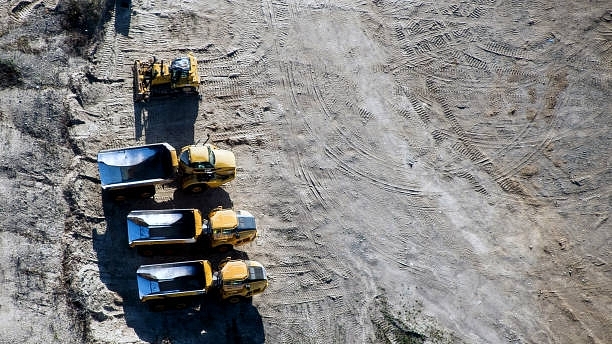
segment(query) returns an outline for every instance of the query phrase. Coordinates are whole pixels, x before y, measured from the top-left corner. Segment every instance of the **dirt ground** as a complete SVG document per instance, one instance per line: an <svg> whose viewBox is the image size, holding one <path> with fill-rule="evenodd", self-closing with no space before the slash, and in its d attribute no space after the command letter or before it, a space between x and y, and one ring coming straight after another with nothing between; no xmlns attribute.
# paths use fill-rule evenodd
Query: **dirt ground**
<svg viewBox="0 0 612 344"><path fill-rule="evenodd" d="M0 238L0 343L612 343L611 203L612 9L608 1L457 1L237 0L185 1L145 0L108 2L107 15L90 27L70 11L75 0L8 0L0 3ZM193 309L153 313L138 300L134 270L141 264L201 257L140 257L127 246L125 215L131 210L194 206L206 212L218 205L248 210L257 216L258 241L230 254L259 261L266 266L271 286L251 304L227 305L212 299ZM238 177L228 185L197 196L184 194L172 185L160 188L153 199L116 204L102 200L95 157L99 150L148 143L167 142L176 147L207 140L236 153ZM191 51L199 59L202 98L171 98L133 104L131 69L132 61L153 56L167 60ZM201 254L216 263L223 256Z"/></svg>

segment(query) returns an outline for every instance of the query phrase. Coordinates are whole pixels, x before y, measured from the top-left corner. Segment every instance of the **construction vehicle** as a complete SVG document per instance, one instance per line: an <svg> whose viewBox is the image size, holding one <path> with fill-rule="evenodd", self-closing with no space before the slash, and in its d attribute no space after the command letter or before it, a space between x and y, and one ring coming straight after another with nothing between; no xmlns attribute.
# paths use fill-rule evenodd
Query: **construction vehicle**
<svg viewBox="0 0 612 344"><path fill-rule="evenodd" d="M156 57L153 57L147 61L135 60L133 67L134 101L140 101L147 100L151 97L167 95L186 94L199 94L200 78L198 71L197 60L190 52L187 56L177 58L168 63L162 60L158 61Z"/></svg>
<svg viewBox="0 0 612 344"><path fill-rule="evenodd" d="M139 299L153 310L160 311L171 307L180 309L186 307L196 299L205 296L213 296L232 303L237 303L243 300L251 300L252 296L261 293L267 288L268 284L265 268L258 262L250 260L232 260L228 258L220 264L219 271L214 272L210 262L206 260L199 260L146 265L140 266L136 271Z"/></svg>
<svg viewBox="0 0 612 344"><path fill-rule="evenodd" d="M257 234L255 218L251 213L243 210L236 211L217 207L210 212L207 220L202 218L201 212L197 209L138 210L129 212L127 218L128 240L130 247L136 248L141 255L149 256L159 252L168 255L178 252L183 252L188 249L187 245L200 249L214 249L220 252L226 252L236 246L243 245L253 241Z"/></svg>
<svg viewBox="0 0 612 344"><path fill-rule="evenodd" d="M152 197L155 193L155 185L167 184L177 180L179 188L193 193L200 192L207 188L217 187L234 179L236 171L236 163L234 154L230 151L221 149L211 144L205 144L200 146L190 145L182 148L178 157L175 148L166 143L159 143L124 148L104 150L99 152L97 158L101 184L103 192L117 201L136 196L143 198Z"/></svg>

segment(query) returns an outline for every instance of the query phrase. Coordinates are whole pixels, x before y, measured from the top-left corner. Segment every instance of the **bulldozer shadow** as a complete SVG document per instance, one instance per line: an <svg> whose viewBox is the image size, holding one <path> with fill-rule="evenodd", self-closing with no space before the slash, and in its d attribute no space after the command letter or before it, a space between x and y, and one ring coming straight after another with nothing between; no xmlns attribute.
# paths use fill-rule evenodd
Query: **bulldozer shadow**
<svg viewBox="0 0 612 344"><path fill-rule="evenodd" d="M128 36L131 22L131 0L116 0L115 3L115 22L114 24L116 32L124 36Z"/></svg>
<svg viewBox="0 0 612 344"><path fill-rule="evenodd" d="M228 343L265 343L265 336L262 318L256 307L246 300L236 304L223 301L214 293L186 302L169 304L163 311L153 311L139 300L136 276L136 271L140 265L204 259L209 260L215 270L226 257L234 259L249 259L248 255L245 251L232 250L223 253L212 251L183 250L172 256L158 256L146 257L138 255L135 249L129 248L127 234L127 215L131 210L148 209L159 209L171 207L197 207L206 212L219 205L231 207L229 196L222 188L208 190L201 194L194 195L186 194L181 191L175 192L176 203L158 202L154 199L129 199L123 202L103 201L103 207L106 226L103 232L93 231L93 246L96 253L101 282L105 285L109 292L117 295L112 302L102 308L116 309L107 316L121 316L141 340L154 343L166 340L170 342Z"/></svg>
<svg viewBox="0 0 612 344"><path fill-rule="evenodd" d="M145 102L134 102L135 135L135 139L140 140L144 135L146 144L153 143L166 142L175 147L182 147L188 145L193 144L195 140L194 133L194 126L198 115L199 107L199 97L192 95L178 95L159 98L153 98Z"/></svg>

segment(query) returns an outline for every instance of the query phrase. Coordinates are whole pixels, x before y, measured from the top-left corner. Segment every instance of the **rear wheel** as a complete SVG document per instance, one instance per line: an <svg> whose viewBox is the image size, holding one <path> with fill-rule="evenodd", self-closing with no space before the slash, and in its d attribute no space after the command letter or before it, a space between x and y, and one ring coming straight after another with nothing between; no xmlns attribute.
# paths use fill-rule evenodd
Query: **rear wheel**
<svg viewBox="0 0 612 344"><path fill-rule="evenodd" d="M154 185L150 185L152 186L147 186L142 188L139 193L139 197L143 199L149 198L155 195L156 190Z"/></svg>
<svg viewBox="0 0 612 344"><path fill-rule="evenodd" d="M154 312L160 312L166 310L166 304L165 304L161 302L150 301L149 305L149 309Z"/></svg>
<svg viewBox="0 0 612 344"><path fill-rule="evenodd" d="M123 194L115 194L113 198L115 202L123 202L128 198Z"/></svg>
<svg viewBox="0 0 612 344"><path fill-rule="evenodd" d="M154 252L152 248L148 247L138 247L137 250L138 254L139 254L142 256L150 257L154 255Z"/></svg>

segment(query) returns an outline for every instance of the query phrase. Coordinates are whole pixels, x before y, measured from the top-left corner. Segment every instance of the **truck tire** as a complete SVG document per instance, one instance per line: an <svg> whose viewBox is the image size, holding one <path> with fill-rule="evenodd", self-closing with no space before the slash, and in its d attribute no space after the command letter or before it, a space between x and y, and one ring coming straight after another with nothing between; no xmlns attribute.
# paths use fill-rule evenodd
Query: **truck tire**
<svg viewBox="0 0 612 344"><path fill-rule="evenodd" d="M150 311L157 312L161 312L166 310L166 304L161 302L158 302L150 301L149 306Z"/></svg>
<svg viewBox="0 0 612 344"><path fill-rule="evenodd" d="M152 248L148 247L142 247L140 246L136 248L139 255L147 257L150 257L154 255L154 251Z"/></svg>
<svg viewBox="0 0 612 344"><path fill-rule="evenodd" d="M227 301L232 304L237 304L241 302L242 300L242 298L238 296L233 296L229 298L228 297Z"/></svg>
<svg viewBox="0 0 612 344"><path fill-rule="evenodd" d="M185 189L187 192L195 194L203 192L207 187L206 188L205 184L192 184L188 186Z"/></svg>
<svg viewBox="0 0 612 344"><path fill-rule="evenodd" d="M233 249L233 246L228 244L224 244L226 245L221 245L216 247L217 252L221 253L225 253Z"/></svg>
<svg viewBox="0 0 612 344"><path fill-rule="evenodd" d="M139 195L140 198L145 199L149 198L155 195L156 192L154 184L143 188L140 190Z"/></svg>

